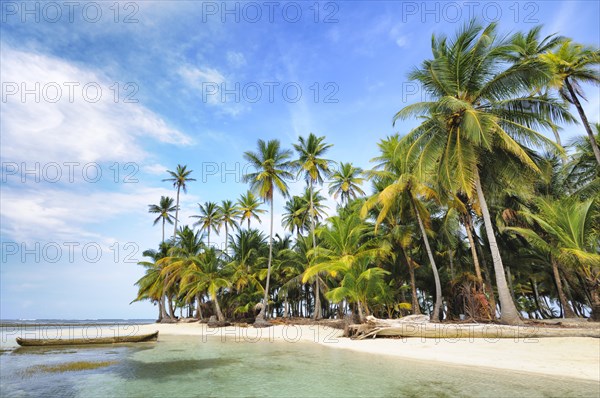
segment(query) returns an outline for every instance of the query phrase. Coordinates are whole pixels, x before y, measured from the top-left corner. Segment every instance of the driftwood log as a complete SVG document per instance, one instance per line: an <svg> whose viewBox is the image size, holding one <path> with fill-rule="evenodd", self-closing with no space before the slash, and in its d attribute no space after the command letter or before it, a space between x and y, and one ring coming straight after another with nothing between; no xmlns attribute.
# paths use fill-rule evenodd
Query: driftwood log
<svg viewBox="0 0 600 398"><path fill-rule="evenodd" d="M445 339L449 340L462 338L466 339L475 338L498 339L529 339L545 337L585 337L600 338L600 328L570 328L544 327L533 325L512 326L495 324L464 323L460 324L442 323L432 323L426 315L412 315L403 318L390 320L386 319L379 319L372 316L367 317L366 323L362 324L349 325L347 331L348 337L359 340L371 337L414 337L440 339Z"/></svg>

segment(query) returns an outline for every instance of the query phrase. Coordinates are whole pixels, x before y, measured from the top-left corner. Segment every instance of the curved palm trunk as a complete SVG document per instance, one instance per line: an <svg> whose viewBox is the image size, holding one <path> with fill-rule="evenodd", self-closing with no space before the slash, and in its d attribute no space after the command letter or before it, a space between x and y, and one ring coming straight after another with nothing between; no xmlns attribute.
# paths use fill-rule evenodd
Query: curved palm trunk
<svg viewBox="0 0 600 398"><path fill-rule="evenodd" d="M404 249L402 249L408 266L410 278L411 293L411 297L413 314L421 314L420 306L418 300L416 287L415 276L415 270L411 260Z"/></svg>
<svg viewBox="0 0 600 398"><path fill-rule="evenodd" d="M553 275L554 277L558 295L563 311L564 318L572 318L577 317L573 311L570 306L568 301L566 298L563 288L562 283L559 272L558 263L554 258L551 259Z"/></svg>
<svg viewBox="0 0 600 398"><path fill-rule="evenodd" d="M505 275L504 268L493 229L490 215L482 188L478 171L475 169L476 189L479 202L482 211L485 228L489 243L493 262L496 281L501 308L501 312L500 321L509 324L521 324L522 322L513 300L509 291Z"/></svg>
<svg viewBox="0 0 600 398"><path fill-rule="evenodd" d="M222 323L225 319L220 308L218 301L216 293L213 299L213 300L218 321Z"/></svg>
<svg viewBox="0 0 600 398"><path fill-rule="evenodd" d="M314 180L310 179L310 202L309 206L311 222L311 232L312 238L313 248L316 252L315 222L314 212L313 195L313 181ZM314 319L321 319L322 317L321 309L320 290L320 284L319 275L317 274L315 282L315 302Z"/></svg>
<svg viewBox="0 0 600 398"><path fill-rule="evenodd" d="M573 101L573 103L576 107L589 138L591 146L598 164L600 166L600 150L594 136L587 118L579 100L572 86L567 77L565 79L565 83Z"/></svg>
<svg viewBox="0 0 600 398"><path fill-rule="evenodd" d="M421 218L415 203L413 201L413 206L423 238L430 263L433 271L436 291L436 295L433 312L431 318L434 321L440 321L440 310L442 302L441 284L438 271L429 242L424 225Z"/></svg>
<svg viewBox="0 0 600 398"><path fill-rule="evenodd" d="M269 246L269 250L268 265L266 285L264 295L263 301L263 305L259 313L255 319L265 321L266 317L267 310L268 304L268 299L271 270L272 259L273 239L273 220L274 216L273 211L274 211L273 198L271 198L270 209L270 225Z"/></svg>

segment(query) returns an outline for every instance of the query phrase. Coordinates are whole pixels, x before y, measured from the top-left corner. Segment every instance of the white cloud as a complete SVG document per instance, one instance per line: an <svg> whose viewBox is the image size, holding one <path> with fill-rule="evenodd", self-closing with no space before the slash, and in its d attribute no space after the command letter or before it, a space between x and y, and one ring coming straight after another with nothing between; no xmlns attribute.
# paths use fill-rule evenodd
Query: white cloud
<svg viewBox="0 0 600 398"><path fill-rule="evenodd" d="M407 46L408 44L408 36L401 36L397 38L395 42L396 42L397 46L401 48Z"/></svg>
<svg viewBox="0 0 600 398"><path fill-rule="evenodd" d="M156 175L166 175L166 170L168 170L168 167L158 163L153 163L155 164L151 164L143 166L142 169L145 172Z"/></svg>
<svg viewBox="0 0 600 398"><path fill-rule="evenodd" d="M246 109L241 98L242 92L240 82L234 82L224 76L219 70L208 67L199 68L189 65L185 65L180 68L178 72L186 84L193 88L197 95L201 97L203 103L218 108L222 113L232 116L236 116ZM223 94L223 88L231 93L237 94L237 96L232 94Z"/></svg>
<svg viewBox="0 0 600 398"><path fill-rule="evenodd" d="M100 72L85 68L52 56L19 50L2 43L2 107L0 113L0 126L3 137L2 156L4 160L32 162L69 161L89 162L100 161L139 161L147 156L141 142L141 138L149 138L162 142L185 145L191 144L191 139L179 131L170 127L161 117L138 103L125 103L128 94L132 94L135 87L131 86L126 90L123 83L119 83L119 92L114 82ZM33 90L27 95L24 90ZM16 89L16 94L10 95Z"/></svg>
<svg viewBox="0 0 600 398"><path fill-rule="evenodd" d="M243 54L239 52L229 51L227 53L227 60L230 66L234 68L239 68L246 65L247 61Z"/></svg>

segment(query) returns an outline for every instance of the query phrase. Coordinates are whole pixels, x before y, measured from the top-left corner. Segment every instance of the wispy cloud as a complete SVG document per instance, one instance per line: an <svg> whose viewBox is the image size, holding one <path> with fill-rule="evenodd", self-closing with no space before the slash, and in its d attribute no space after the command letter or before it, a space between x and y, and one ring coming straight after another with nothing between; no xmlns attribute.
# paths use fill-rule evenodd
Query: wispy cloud
<svg viewBox="0 0 600 398"><path fill-rule="evenodd" d="M18 50L3 43L0 57L2 64L3 104L0 114L3 139L2 158L6 160L31 162L62 161L139 161L147 156L142 140L149 138L160 142L188 146L193 141L187 135L169 126L165 120L138 102L135 93L140 88L133 84L128 86L123 82L112 81L100 71L85 68L55 57L30 51Z"/></svg>

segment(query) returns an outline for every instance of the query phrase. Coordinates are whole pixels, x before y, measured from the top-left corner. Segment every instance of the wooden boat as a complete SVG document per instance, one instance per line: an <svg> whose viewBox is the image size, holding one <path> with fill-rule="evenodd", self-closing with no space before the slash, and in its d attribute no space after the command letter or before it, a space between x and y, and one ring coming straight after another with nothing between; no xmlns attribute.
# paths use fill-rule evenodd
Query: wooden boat
<svg viewBox="0 0 600 398"><path fill-rule="evenodd" d="M129 336L119 336L96 338L58 339L26 339L19 337L16 338L16 342L21 346L51 346L74 345L106 344L131 343L153 341L157 340L159 331L148 334Z"/></svg>

